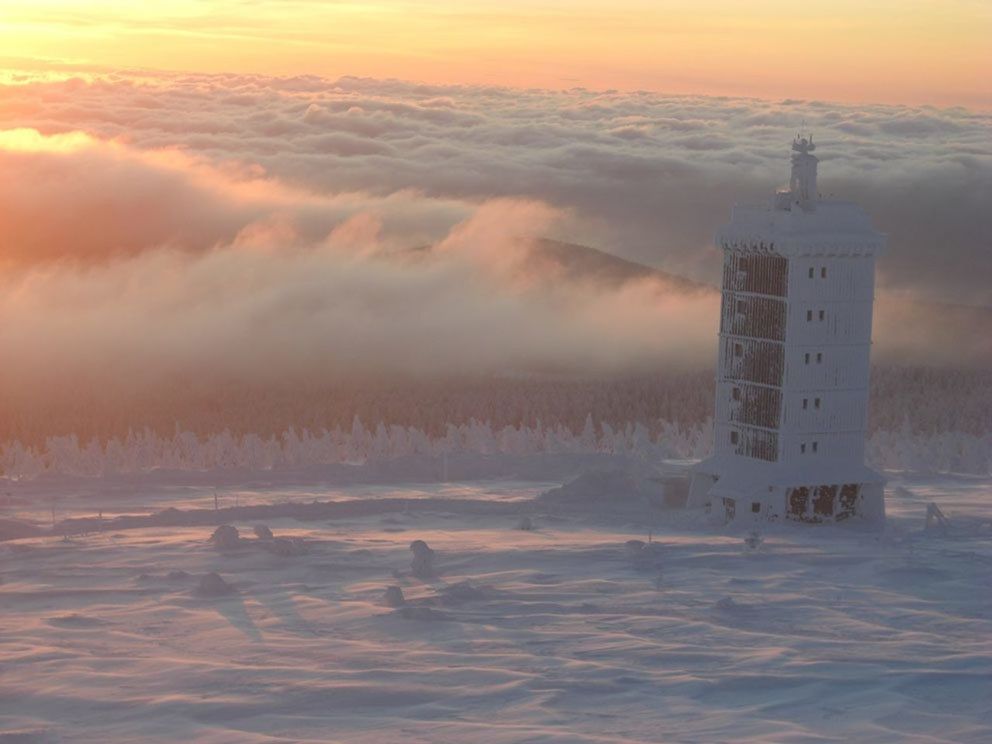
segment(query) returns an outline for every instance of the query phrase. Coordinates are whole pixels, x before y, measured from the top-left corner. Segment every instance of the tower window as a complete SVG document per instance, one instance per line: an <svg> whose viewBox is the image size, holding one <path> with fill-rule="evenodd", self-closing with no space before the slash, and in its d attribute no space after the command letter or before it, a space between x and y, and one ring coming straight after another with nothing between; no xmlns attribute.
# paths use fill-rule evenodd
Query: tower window
<svg viewBox="0 0 992 744"><path fill-rule="evenodd" d="M734 387L732 390L732 399L736 401L741 400L741 391L739 387Z"/></svg>
<svg viewBox="0 0 992 744"><path fill-rule="evenodd" d="M760 502L752 502L752 504L751 509L753 513L760 513Z"/></svg>
<svg viewBox="0 0 992 744"><path fill-rule="evenodd" d="M801 453L805 453L806 451L806 443L801 443L800 446L800 451Z"/></svg>
<svg viewBox="0 0 992 744"><path fill-rule="evenodd" d="M812 321L813 315L813 311L811 310L807 310L806 318L807 322Z"/></svg>
<svg viewBox="0 0 992 744"><path fill-rule="evenodd" d="M809 278L813 278L814 276L814 267L810 266L809 269L808 274Z"/></svg>
<svg viewBox="0 0 992 744"><path fill-rule="evenodd" d="M814 405L815 409L820 409L821 405L821 399L819 398L815 398Z"/></svg>
<svg viewBox="0 0 992 744"><path fill-rule="evenodd" d="M825 267L821 267L821 278L826 278L827 274L827 268L824 266Z"/></svg>
<svg viewBox="0 0 992 744"><path fill-rule="evenodd" d="M738 314L744 314L746 307L746 303L743 299L739 299L736 306Z"/></svg>
<svg viewBox="0 0 992 744"><path fill-rule="evenodd" d="M733 444L737 444L739 439L739 436L737 431L731 431L730 434L730 442Z"/></svg>
<svg viewBox="0 0 992 744"><path fill-rule="evenodd" d="M819 313L819 320L822 321L825 319L825 312L824 310L820 310Z"/></svg>
<svg viewBox="0 0 992 744"><path fill-rule="evenodd" d="M807 366L810 362L810 353L806 352L804 357L805 361L805 363Z"/></svg>
<svg viewBox="0 0 992 744"><path fill-rule="evenodd" d="M734 355L737 357L741 357L743 354L743 348L741 344L735 342L734 347Z"/></svg>
<svg viewBox="0 0 992 744"><path fill-rule="evenodd" d="M802 405L804 411L805 410L808 408L808 399L804 397Z"/></svg>
<svg viewBox="0 0 992 744"><path fill-rule="evenodd" d="M816 362L821 364L823 356L822 353L817 353L816 358Z"/></svg>
<svg viewBox="0 0 992 744"><path fill-rule="evenodd" d="M812 450L814 453L817 452L818 448L818 442L814 441L812 444Z"/></svg>

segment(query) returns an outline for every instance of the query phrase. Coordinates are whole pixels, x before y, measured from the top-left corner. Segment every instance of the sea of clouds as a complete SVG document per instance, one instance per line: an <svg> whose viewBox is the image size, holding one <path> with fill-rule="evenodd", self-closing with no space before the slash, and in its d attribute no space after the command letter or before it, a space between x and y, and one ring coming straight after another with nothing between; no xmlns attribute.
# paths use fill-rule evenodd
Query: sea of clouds
<svg viewBox="0 0 992 744"><path fill-rule="evenodd" d="M711 239L735 202L761 200L788 179L789 142L802 125L815 135L821 160L820 192L862 202L892 243L878 270L883 297L976 306L992 306L992 115L963 110L679 96L642 92L553 91L426 85L384 80L101 73L55 80L12 74L0 89L0 264L0 343L6 359L0 382L6 389L71 380L141 386L176 375L286 379L319 375L475 373L540 370L612 373L664 364L712 364L718 309L716 293L675 287L659 275L621 284L562 279L553 266L536 263L526 241L539 235L586 245L712 285L718 283L720 256ZM880 349L924 361L976 357L973 343L963 353L953 338L934 348L921 311L893 301L875 331Z"/></svg>

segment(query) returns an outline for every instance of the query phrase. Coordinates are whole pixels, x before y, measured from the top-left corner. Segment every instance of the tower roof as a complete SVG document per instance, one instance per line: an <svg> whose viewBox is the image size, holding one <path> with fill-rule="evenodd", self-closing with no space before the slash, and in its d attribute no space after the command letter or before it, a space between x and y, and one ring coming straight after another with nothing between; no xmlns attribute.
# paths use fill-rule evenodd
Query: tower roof
<svg viewBox="0 0 992 744"><path fill-rule="evenodd" d="M806 154L816 149L812 136L806 137L798 134L792 144L792 150L802 154Z"/></svg>
<svg viewBox="0 0 992 744"><path fill-rule="evenodd" d="M816 147L812 138L798 135L792 143L792 171L789 188L778 192L765 205L738 205L733 208L730 222L719 231L716 242L726 249L775 253L780 255L829 254L876 254L884 250L886 236L874 230L869 216L860 206L852 202L831 200L821 201L816 193L816 173L819 159L811 153Z"/></svg>

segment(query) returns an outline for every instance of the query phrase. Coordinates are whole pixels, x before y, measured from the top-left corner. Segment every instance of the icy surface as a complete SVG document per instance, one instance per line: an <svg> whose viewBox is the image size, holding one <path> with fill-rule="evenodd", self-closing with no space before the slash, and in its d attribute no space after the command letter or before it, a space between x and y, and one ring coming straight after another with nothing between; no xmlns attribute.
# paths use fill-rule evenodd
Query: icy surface
<svg viewBox="0 0 992 744"><path fill-rule="evenodd" d="M900 478L888 490L889 523L884 535L841 528L782 527L761 532L761 544L748 548L749 530L729 532L702 525L693 515L634 500L640 514L599 509L531 500L547 483L458 483L459 498L422 501L426 508L322 521L264 519L278 538L302 539L306 553L279 555L252 536L255 519L233 523L245 537L236 550L218 551L209 540L213 527L188 526L98 531L65 539L55 534L0 542L0 740L46 741L636 742L659 741L988 741L992 739L992 486L988 479ZM427 581L412 576L410 544L421 539L434 550L434 575ZM929 502L936 502L951 521L948 532L922 531ZM520 513L480 514L467 508L485 498L499 501ZM278 504L279 489L271 485L241 492L245 499ZM383 602L386 589L399 586L404 602ZM533 515L534 530L516 529L524 512ZM393 484L383 496L404 496L408 489ZM329 490L313 487L313 498L329 498ZM232 590L216 590L215 572Z"/></svg>

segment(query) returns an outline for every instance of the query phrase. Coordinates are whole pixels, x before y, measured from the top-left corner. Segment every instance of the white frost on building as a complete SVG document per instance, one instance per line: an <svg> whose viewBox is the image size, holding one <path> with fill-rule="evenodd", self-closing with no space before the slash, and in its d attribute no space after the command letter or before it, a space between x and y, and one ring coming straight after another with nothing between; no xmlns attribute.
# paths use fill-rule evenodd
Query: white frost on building
<svg viewBox="0 0 992 744"><path fill-rule="evenodd" d="M726 521L781 520L828 522L857 518L880 522L884 519L883 476L864 465L875 261L885 247L886 237L874 230L867 214L855 203L819 200L816 182L818 161L812 137L797 137L793 143L791 184L766 205L734 207L730 223L721 230L717 239L724 252L724 265L716 401L714 454L693 469L688 506L703 508Z"/></svg>

